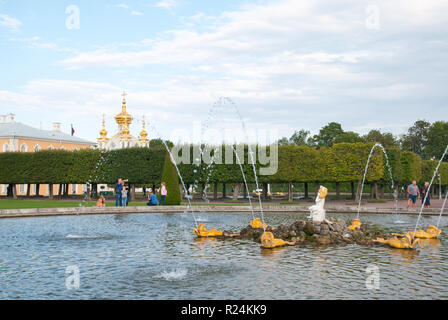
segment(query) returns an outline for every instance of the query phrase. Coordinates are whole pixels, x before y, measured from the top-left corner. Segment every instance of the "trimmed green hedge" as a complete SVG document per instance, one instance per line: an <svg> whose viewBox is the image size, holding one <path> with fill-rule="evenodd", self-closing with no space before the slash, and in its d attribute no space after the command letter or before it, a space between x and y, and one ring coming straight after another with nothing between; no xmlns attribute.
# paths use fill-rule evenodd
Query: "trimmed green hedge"
<svg viewBox="0 0 448 320"><path fill-rule="evenodd" d="M175 203L180 202L177 173L163 145L155 145L148 148L134 148L106 151L86 149L72 152L60 150L48 150L31 153L0 153L0 183L5 184L61 184L75 183L82 184L88 182L113 184L119 176L129 180L130 184L140 185L155 184L166 181L169 192L166 203ZM307 146L278 146L278 170L273 176L258 176L260 183L315 182L325 183L344 182L358 182L363 175L367 159L373 143L339 143L327 148L323 147L318 149ZM387 150L395 184L404 184L414 180L421 182L430 180L437 161L424 161L414 153L393 148ZM194 184L205 183L243 183L243 177L234 154L230 154L233 158L233 164L213 164L209 169L204 162L197 166L193 164L178 164L179 169L185 182ZM378 147L374 152L368 169L367 182L390 183L389 174L386 167L386 160ZM249 183L254 183L255 180L247 146L243 146L243 170ZM443 184L448 186L448 163L443 163L440 169ZM190 163L194 159L193 146L188 146L190 150ZM231 150L228 146L220 146L224 159L226 149ZM256 166L257 174L263 165L257 162ZM258 154L257 146L252 146L254 153Z"/></svg>
<svg viewBox="0 0 448 320"><path fill-rule="evenodd" d="M171 161L168 152L165 157L163 172L161 182L165 182L165 186L167 190L167 194L165 204L168 205L179 205L181 202L181 198L179 186L179 179L176 168ZM160 199L160 190L159 192L159 201Z"/></svg>

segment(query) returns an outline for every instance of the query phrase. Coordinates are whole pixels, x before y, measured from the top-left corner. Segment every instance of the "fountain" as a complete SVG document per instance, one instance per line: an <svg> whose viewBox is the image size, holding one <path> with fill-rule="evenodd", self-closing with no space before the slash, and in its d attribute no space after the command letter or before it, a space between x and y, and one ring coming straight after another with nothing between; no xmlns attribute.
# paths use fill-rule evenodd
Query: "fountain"
<svg viewBox="0 0 448 320"><path fill-rule="evenodd" d="M438 238L441 234L442 230L438 228L440 222L440 218L443 212L446 200L443 205L439 217L438 221L437 226L429 225L426 231L421 229L417 230L418 229L420 220L429 192L427 192L423 200L419 213L415 227L413 232L410 231L403 234L394 233L392 234L393 238L390 238L386 240L382 239L377 239L377 242L381 243L385 243L392 247L397 248L405 248L414 249L418 244L420 239L433 239ZM434 171L433 176L429 185L428 190L430 190L432 185L439 170L439 168L444 158L448 152L448 144Z"/></svg>
<svg viewBox="0 0 448 320"><path fill-rule="evenodd" d="M173 155L170 149L159 133L155 126L151 126L150 128L154 129L154 130L159 138L162 142L164 146L168 153L169 153L171 162L172 162L176 169L177 174L179 178L184 191L185 196L186 195L188 194L187 189L184 182L177 165ZM196 216L195 214L189 197L186 197L188 204L187 210L190 209L195 223L197 229L199 227Z"/></svg>
<svg viewBox="0 0 448 320"><path fill-rule="evenodd" d="M360 215L361 205L363 193L364 186L365 182L370 161L374 151L378 147L381 149L386 159L386 166L388 169L391 181L391 188L393 192L395 207L395 215L398 216L398 196L397 192L395 188L392 171L387 153L384 147L380 143L376 143L371 149L367 160L362 181L360 194L357 211L357 215L356 219L352 221L351 228L358 228L361 226ZM395 223L399 223L402 221L396 220Z"/></svg>
<svg viewBox="0 0 448 320"><path fill-rule="evenodd" d="M436 167L434 171L433 176L429 185L428 190L431 190L432 185L439 170L441 164L448 152L448 145L447 145ZM413 236L415 237L417 232L417 229L419 226L420 219L424 208L429 192L427 192L423 200L419 213L416 224L414 230ZM440 216L442 214L444 208L445 202L442 208ZM440 236L441 230L437 228L439 227L438 226L437 224L436 230L440 230L439 234ZM438 225L440 223L440 217L439 217ZM446 198L445 201L446 203Z"/></svg>
<svg viewBox="0 0 448 320"><path fill-rule="evenodd" d="M275 238L272 232L264 232L262 236L261 237L261 247L266 249L270 249L278 247L282 247L287 245L291 245L291 246L295 245L295 242L291 242L280 239Z"/></svg>
<svg viewBox="0 0 448 320"><path fill-rule="evenodd" d="M328 189L321 185L317 196L315 201L315 205L309 207L310 212L310 216L307 218L311 218L314 222L321 222L325 220L325 208L324 210L325 199L328 193Z"/></svg>
<svg viewBox="0 0 448 320"><path fill-rule="evenodd" d="M448 196L448 191L447 191L442 207L439 215L436 227L438 228L440 224L441 218L445 208L446 202L447 204Z"/></svg>
<svg viewBox="0 0 448 320"><path fill-rule="evenodd" d="M209 112L208 120L207 118L206 124L202 129L202 134L204 130L204 127L207 128L211 118L212 118L214 109L218 107L223 107L227 103L231 105L237 115L240 122L242 126L243 131L245 135L249 151L248 151L254 175L256 185L256 189L259 190L258 178L256 172L255 162L253 156L253 152L249 142L249 139L245 123L237 107L230 98L224 97L220 97L213 105ZM249 203L251 208L252 218L251 225L255 225L265 230L267 225L264 221L264 217L261 199L261 194L257 193L260 208L261 216L261 221L256 221L252 201L249 195ZM211 173L211 169L214 162L215 157L216 153L216 148L215 151L210 162L206 168L206 170L208 173L202 197L207 202L206 190L207 186ZM245 186L247 194L250 195L246 177L243 169L241 160L233 145L232 146L232 150L235 155L243 176ZM203 155L203 150L200 143L200 149L201 158ZM200 164L200 158L199 161L196 161L198 167Z"/></svg>

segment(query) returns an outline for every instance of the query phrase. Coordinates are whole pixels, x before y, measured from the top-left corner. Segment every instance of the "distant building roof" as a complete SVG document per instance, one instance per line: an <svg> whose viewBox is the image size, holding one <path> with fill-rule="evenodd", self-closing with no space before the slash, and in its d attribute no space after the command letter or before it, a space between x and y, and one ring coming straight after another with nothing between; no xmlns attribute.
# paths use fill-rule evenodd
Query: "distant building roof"
<svg viewBox="0 0 448 320"><path fill-rule="evenodd" d="M55 130L43 130L32 127L18 122L12 121L13 122L1 123L0 121L0 138L25 138L38 140L53 141L60 141L72 143L91 145L96 145L96 143L92 142Z"/></svg>

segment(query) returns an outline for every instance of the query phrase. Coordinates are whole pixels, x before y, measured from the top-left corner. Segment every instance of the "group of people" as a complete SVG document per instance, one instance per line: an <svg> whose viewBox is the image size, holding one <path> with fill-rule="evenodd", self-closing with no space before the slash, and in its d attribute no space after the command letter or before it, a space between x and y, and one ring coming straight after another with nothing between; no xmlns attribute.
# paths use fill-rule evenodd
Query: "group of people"
<svg viewBox="0 0 448 320"><path fill-rule="evenodd" d="M115 195L116 199L115 206L127 206L129 202L129 187L124 184L129 180L125 179L118 178L115 185Z"/></svg>
<svg viewBox="0 0 448 320"><path fill-rule="evenodd" d="M150 189L148 196L148 200L147 205L150 206L155 206L159 205L159 202L156 195L157 194L159 190L158 189L154 190ZM165 205L166 201L167 191L166 187L165 182L162 182L161 184L160 195L160 205Z"/></svg>
<svg viewBox="0 0 448 320"><path fill-rule="evenodd" d="M412 203L412 208L415 208L416 201L420 196L422 199L422 205L423 203L425 208L430 208L431 203L430 202L430 197L429 182L425 182L424 186L422 188L421 193L416 181L415 180L408 186L407 190L408 196L408 203L407 208L409 208Z"/></svg>
<svg viewBox="0 0 448 320"><path fill-rule="evenodd" d="M124 184L129 181L126 179L118 178L115 185L115 195L116 199L115 206L127 206L129 202L129 187ZM147 198L148 202L147 203L148 206L154 206L159 205L159 200L158 202L157 196L158 190L150 189ZM167 188L166 190L165 182L162 182L160 192L160 205L165 205L167 193ZM104 196L103 198L102 202L104 203ZM100 199L97 201L100 202Z"/></svg>

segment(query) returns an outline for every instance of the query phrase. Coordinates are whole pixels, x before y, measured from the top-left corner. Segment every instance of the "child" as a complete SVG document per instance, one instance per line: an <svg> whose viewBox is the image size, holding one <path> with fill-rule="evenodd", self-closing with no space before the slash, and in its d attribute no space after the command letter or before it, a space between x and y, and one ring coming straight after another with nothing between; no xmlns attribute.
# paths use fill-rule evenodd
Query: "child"
<svg viewBox="0 0 448 320"><path fill-rule="evenodd" d="M126 188L123 188L121 192L122 194L122 206L126 207L127 205L127 196L128 192Z"/></svg>
<svg viewBox="0 0 448 320"><path fill-rule="evenodd" d="M105 207L105 199L103 195L100 195L100 196L96 204L97 207Z"/></svg>
<svg viewBox="0 0 448 320"><path fill-rule="evenodd" d="M165 182L162 182L161 185L161 190L160 205L165 205L165 201L167 194L167 190L165 184Z"/></svg>

